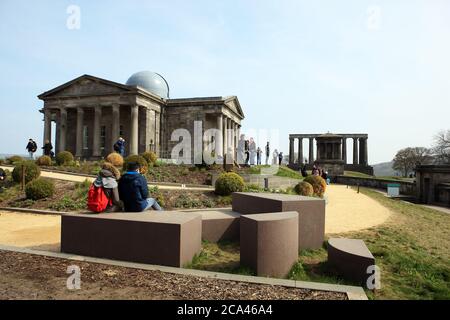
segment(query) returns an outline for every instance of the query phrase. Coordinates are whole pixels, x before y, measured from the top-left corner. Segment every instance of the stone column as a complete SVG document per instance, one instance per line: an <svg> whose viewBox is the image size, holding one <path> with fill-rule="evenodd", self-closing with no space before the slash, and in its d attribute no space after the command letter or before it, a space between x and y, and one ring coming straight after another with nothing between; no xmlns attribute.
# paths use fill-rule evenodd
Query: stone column
<svg viewBox="0 0 450 320"><path fill-rule="evenodd" d="M346 165L347 163L347 147L346 138L343 138L342 141L342 160L343 160Z"/></svg>
<svg viewBox="0 0 450 320"><path fill-rule="evenodd" d="M76 157L81 158L83 155L83 134L84 114L84 110L82 107L78 107L77 110L77 115L76 136Z"/></svg>
<svg viewBox="0 0 450 320"><path fill-rule="evenodd" d="M60 134L59 141L59 152L67 150L66 149L66 142L67 122L67 109L63 107L61 108L60 109L60 114L59 133Z"/></svg>
<svg viewBox="0 0 450 320"><path fill-rule="evenodd" d="M313 164L314 160L314 151L313 153L314 147L314 138L309 138L309 164Z"/></svg>
<svg viewBox="0 0 450 320"><path fill-rule="evenodd" d="M353 163L354 165L358 165L358 138L354 137L353 138Z"/></svg>
<svg viewBox="0 0 450 320"><path fill-rule="evenodd" d="M302 144L303 138L298 138L298 164L301 165L303 164L303 142Z"/></svg>
<svg viewBox="0 0 450 320"><path fill-rule="evenodd" d="M52 119L51 118L51 114L50 110L46 109L44 109L44 137L43 144L45 144L47 140L51 142L52 135L51 130L51 123Z"/></svg>
<svg viewBox="0 0 450 320"><path fill-rule="evenodd" d="M223 119L223 154L224 156L227 154L228 134L228 121L226 116L224 116Z"/></svg>
<svg viewBox="0 0 450 320"><path fill-rule="evenodd" d="M321 146L323 145L325 148L325 152L326 150L326 144L321 144L318 142L316 144L316 159L319 160L321 159L322 153L322 149L321 151L322 147Z"/></svg>
<svg viewBox="0 0 450 320"><path fill-rule="evenodd" d="M294 140L295 139L291 138L289 140L289 163L290 165L294 163Z"/></svg>
<svg viewBox="0 0 450 320"><path fill-rule="evenodd" d="M100 142L100 136L101 132L100 125L101 117L102 113L101 106L95 106L94 109L94 120L93 137L93 141L92 156L95 157L100 157L101 155Z"/></svg>
<svg viewBox="0 0 450 320"><path fill-rule="evenodd" d="M137 155L138 153L138 120L139 106L137 105L131 105L131 121L130 142L130 155Z"/></svg>
<svg viewBox="0 0 450 320"><path fill-rule="evenodd" d="M368 163L368 145L367 140L369 139L365 138L364 141L364 163L367 167Z"/></svg>
<svg viewBox="0 0 450 320"><path fill-rule="evenodd" d="M217 158L218 157L223 157L223 118L222 114L221 114L217 116L217 125L218 133L215 138L215 144L216 148L215 149Z"/></svg>
<svg viewBox="0 0 450 320"><path fill-rule="evenodd" d="M366 154L367 153L366 146L366 138L359 138L359 149L360 147L359 154L359 164L362 165L367 165L367 161Z"/></svg>
<svg viewBox="0 0 450 320"><path fill-rule="evenodd" d="M111 140L112 138L111 145L112 145L117 141L120 135L120 105L118 104L113 104L112 107L112 125Z"/></svg>

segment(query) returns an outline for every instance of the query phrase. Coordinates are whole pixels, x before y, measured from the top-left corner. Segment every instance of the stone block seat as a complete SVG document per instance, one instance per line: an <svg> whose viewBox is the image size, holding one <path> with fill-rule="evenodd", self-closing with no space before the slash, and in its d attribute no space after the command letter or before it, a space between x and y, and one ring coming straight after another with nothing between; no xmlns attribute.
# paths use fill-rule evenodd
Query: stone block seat
<svg viewBox="0 0 450 320"><path fill-rule="evenodd" d="M375 265L375 259L365 244L363 240L343 238L330 238L328 241L328 263L340 273L344 278L361 284L365 284L367 279L371 274L366 273L369 266Z"/></svg>
<svg viewBox="0 0 450 320"><path fill-rule="evenodd" d="M117 213L95 214L66 214L61 216L61 252L103 258L176 267L181 267L192 260L195 254L199 253L201 249L201 241L202 223L200 214L167 212L162 213L154 212L147 212L143 213Z"/></svg>
<svg viewBox="0 0 450 320"><path fill-rule="evenodd" d="M242 266L246 266L252 268L258 276L281 277L286 276L298 258L298 213L294 211L282 212L261 214L245 215L241 216L240 221L240 261Z"/></svg>
<svg viewBox="0 0 450 320"><path fill-rule="evenodd" d="M321 248L324 240L325 228L325 200L319 198L307 197L295 195L276 194L264 193L254 193L238 192L232 194L232 205L233 211L243 214L252 214L278 212L294 211L298 212L298 235L299 249L316 249Z"/></svg>
<svg viewBox="0 0 450 320"><path fill-rule="evenodd" d="M199 214L202 218L202 239L213 243L221 241L239 241L239 219L241 215L233 211L229 208L220 208L216 209L205 209L183 210L183 212Z"/></svg>

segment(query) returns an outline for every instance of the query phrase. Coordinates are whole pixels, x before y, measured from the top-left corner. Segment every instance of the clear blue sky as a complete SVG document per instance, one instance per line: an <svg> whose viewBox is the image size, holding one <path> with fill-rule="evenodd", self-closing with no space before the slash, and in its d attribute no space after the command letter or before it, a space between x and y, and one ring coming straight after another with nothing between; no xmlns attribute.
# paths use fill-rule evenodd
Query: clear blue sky
<svg viewBox="0 0 450 320"><path fill-rule="evenodd" d="M280 149L288 152L288 133L364 132L369 134L369 162L374 163L391 160L398 149L409 146L430 146L434 134L441 129L450 129L450 1L425 0L351 1L263 1L259 0L187 1L60 1L10 1L0 0L0 108L1 112L0 153L23 153L28 137L34 137L41 146L43 125L39 110L43 103L35 96L82 74L89 74L123 83L135 71L150 70L163 74L170 84L172 97L237 95L246 114L243 129L280 129ZM77 5L81 10L81 29L69 30L66 24L69 15L66 11L69 5Z"/></svg>

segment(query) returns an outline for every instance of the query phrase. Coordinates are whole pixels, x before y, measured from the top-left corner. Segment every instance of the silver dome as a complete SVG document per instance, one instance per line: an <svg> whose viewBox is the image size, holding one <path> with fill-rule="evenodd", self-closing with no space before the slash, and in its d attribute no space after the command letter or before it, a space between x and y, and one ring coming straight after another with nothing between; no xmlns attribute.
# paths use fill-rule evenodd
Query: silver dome
<svg viewBox="0 0 450 320"><path fill-rule="evenodd" d="M138 86L144 89L165 99L169 99L169 87L167 81L159 74L154 72L148 71L142 71L134 74L127 80L126 85L133 86Z"/></svg>

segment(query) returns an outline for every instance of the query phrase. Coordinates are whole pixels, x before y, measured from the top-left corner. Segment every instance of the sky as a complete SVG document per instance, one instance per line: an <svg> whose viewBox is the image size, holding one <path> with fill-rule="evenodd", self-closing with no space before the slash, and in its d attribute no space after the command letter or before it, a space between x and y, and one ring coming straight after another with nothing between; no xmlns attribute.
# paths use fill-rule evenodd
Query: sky
<svg viewBox="0 0 450 320"><path fill-rule="evenodd" d="M255 136L262 148L264 144L264 132L277 132L271 146L288 153L289 133L368 133L369 162L373 164L391 160L399 149L411 146L431 146L434 136L439 130L450 129L450 0L316 1L284 0L162 1L86 1L42 0L38 1L0 0L0 153L24 153L28 138L33 137L42 146L43 126L42 116L38 111L44 105L37 95L84 74L88 74L123 83L136 71L149 70L162 74L169 82L172 98L237 95L245 115L241 130ZM73 6L79 10L79 20L74 20ZM348 158L352 159L350 139ZM305 139L304 146L307 155L307 143Z"/></svg>

